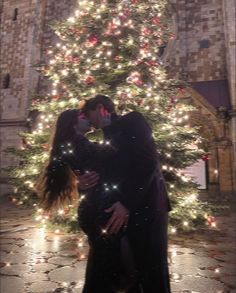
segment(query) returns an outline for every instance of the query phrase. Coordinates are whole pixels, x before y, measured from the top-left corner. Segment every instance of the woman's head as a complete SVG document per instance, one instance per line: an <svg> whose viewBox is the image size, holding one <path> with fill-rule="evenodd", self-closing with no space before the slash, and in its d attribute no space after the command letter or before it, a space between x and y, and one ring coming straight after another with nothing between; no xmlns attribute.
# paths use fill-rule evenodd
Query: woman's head
<svg viewBox="0 0 236 293"><path fill-rule="evenodd" d="M54 148L58 148L62 144L68 141L69 141L78 133L84 134L90 130L90 125L89 121L85 116L85 115L78 110L76 109L68 109L70 110L66 110L60 114L57 120L55 130L53 145L52 147Z"/></svg>
<svg viewBox="0 0 236 293"><path fill-rule="evenodd" d="M56 124L50 155L47 165L41 177L37 183L36 187L38 193L41 198L41 202L40 203L45 210L50 210L57 207L59 205L61 206L72 201L74 197L77 192L76 176L67 163L62 160L62 156L61 152L62 150L61 146L73 141L73 138L79 133L83 134L90 129L89 122L84 115L79 112L76 108L71 110L67 110L61 113L58 118Z"/></svg>

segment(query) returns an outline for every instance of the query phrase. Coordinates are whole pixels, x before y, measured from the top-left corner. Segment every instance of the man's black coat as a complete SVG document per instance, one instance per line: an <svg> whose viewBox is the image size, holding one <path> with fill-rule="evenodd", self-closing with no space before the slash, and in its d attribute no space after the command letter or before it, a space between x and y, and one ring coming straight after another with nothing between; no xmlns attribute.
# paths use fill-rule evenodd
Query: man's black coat
<svg viewBox="0 0 236 293"><path fill-rule="evenodd" d="M110 126L104 128L104 138L117 149L115 160L110 162L110 170L115 173L113 168L118 168L117 172L120 174L121 181L119 186L121 194L120 200L129 210L132 214L136 212L148 209L147 214L149 219L157 212L170 211L170 205L164 180L160 168L160 161L152 135L152 130L142 115L137 112L132 112L126 115L114 117Z"/></svg>
<svg viewBox="0 0 236 293"><path fill-rule="evenodd" d="M119 200L130 212L129 222L127 230L127 235L129 239L134 253L135 259L140 275L140 279L142 283L143 292L170 293L169 282L169 277L167 259L167 234L168 212L171 209L164 180L160 168L160 161L152 135L152 130L142 115L137 112L132 112L123 116L113 116L111 125L103 129L104 133L104 138L110 142L117 150L116 158L110 162L110 166L107 168L107 172L120 174L120 181L118 185L119 191ZM138 292L135 288L132 292Z"/></svg>

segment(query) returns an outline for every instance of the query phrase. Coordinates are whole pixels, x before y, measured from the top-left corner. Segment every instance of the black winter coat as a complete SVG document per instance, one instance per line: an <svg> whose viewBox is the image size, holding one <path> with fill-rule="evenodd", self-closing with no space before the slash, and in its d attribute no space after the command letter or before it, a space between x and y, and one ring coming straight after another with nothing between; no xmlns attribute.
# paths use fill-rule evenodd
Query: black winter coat
<svg viewBox="0 0 236 293"><path fill-rule="evenodd" d="M133 112L120 117L116 115L113 119L112 124L104 129L104 137L114 148L118 150L113 161L110 161L110 165L106 166L108 174L112 172L120 175L116 177L119 178L119 200L127 207L131 214L131 224L137 225L141 225L145 222L150 222L157 212L165 212L171 210L170 203L167 193L166 187L160 167L160 160L152 134L152 130L142 115L137 112Z"/></svg>

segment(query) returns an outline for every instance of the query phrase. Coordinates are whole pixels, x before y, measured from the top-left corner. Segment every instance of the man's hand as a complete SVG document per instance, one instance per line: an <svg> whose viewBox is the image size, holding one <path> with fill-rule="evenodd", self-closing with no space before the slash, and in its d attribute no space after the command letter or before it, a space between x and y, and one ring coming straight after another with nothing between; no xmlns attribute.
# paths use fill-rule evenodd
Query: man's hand
<svg viewBox="0 0 236 293"><path fill-rule="evenodd" d="M106 229L107 233L110 234L117 234L123 225L125 229L126 228L128 223L129 213L129 212L120 202L116 202L109 208L104 211L108 213L113 212L113 213L107 224Z"/></svg>
<svg viewBox="0 0 236 293"><path fill-rule="evenodd" d="M91 188L97 185L99 179L99 175L94 171L90 171L92 172L87 172L81 176L79 172L76 172L76 173L78 180L78 185L80 190L86 190Z"/></svg>

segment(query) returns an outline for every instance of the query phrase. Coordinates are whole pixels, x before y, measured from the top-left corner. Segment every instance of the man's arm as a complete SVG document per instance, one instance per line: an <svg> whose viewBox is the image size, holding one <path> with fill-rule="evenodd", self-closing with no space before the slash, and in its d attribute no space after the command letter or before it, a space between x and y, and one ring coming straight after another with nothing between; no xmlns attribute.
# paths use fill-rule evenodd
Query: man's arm
<svg viewBox="0 0 236 293"><path fill-rule="evenodd" d="M122 131L127 142L128 147L127 151L130 157L130 163L129 172L126 172L127 176L124 180L122 184L122 192L120 201L123 205L127 207L129 211L132 211L139 207L139 205L143 202L144 198L152 180L156 174L158 166L158 155L156 149L155 143L152 136L152 131L145 119L140 113L136 112L132 112L124 117L122 124Z"/></svg>
<svg viewBox="0 0 236 293"><path fill-rule="evenodd" d="M124 117L122 120L122 131L124 135L124 138L127 143L127 152L128 152L131 164L129 170L125 172L127 176L122 182L121 187L119 201L113 204L113 206L109 209L105 211L109 212L113 211L113 213L107 224L107 232L111 234L116 233L122 228L122 226L126 227L128 222L129 213L137 209L142 202L150 185L158 167L158 156L153 138L152 137L152 132L150 127L142 115L137 112L132 112Z"/></svg>

